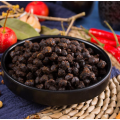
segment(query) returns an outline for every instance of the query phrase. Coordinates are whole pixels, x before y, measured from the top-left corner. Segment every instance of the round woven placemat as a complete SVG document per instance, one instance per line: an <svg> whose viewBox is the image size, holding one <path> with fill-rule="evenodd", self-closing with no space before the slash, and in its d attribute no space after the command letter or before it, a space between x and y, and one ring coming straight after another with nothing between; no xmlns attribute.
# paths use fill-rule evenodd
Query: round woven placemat
<svg viewBox="0 0 120 120"><path fill-rule="evenodd" d="M116 117L120 111L120 75L116 76L118 77L115 77L109 81L108 85L104 91L98 96L92 99L85 102L84 102L77 104L61 106L56 106L48 107L41 111L35 114L27 116L27 119L112 119L116 118ZM112 63L112 65L119 69L120 71L120 65L118 62L111 54L107 53L111 59ZM69 36L80 38L82 38L83 39L79 31L75 30L71 30L69 34ZM82 35L85 35L87 38L88 36L83 32L82 31ZM100 89L99 87L98 89Z"/></svg>

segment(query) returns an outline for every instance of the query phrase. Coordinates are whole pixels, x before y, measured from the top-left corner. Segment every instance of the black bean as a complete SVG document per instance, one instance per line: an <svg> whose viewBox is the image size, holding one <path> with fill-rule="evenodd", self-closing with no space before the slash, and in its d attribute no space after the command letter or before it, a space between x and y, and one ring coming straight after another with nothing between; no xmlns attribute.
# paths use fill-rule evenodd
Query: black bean
<svg viewBox="0 0 120 120"><path fill-rule="evenodd" d="M76 58L77 63L78 62L82 62L81 61L83 58L82 54L79 54Z"/></svg>
<svg viewBox="0 0 120 120"><path fill-rule="evenodd" d="M72 39L71 44L74 44L76 46L80 45L78 41L74 40L73 41Z"/></svg>
<svg viewBox="0 0 120 120"><path fill-rule="evenodd" d="M68 81L72 80L73 76L74 75L69 73L65 76L65 80L70 80Z"/></svg>
<svg viewBox="0 0 120 120"><path fill-rule="evenodd" d="M16 75L19 77L23 77L27 74L26 73L19 70L16 70Z"/></svg>
<svg viewBox="0 0 120 120"><path fill-rule="evenodd" d="M68 54L66 50L62 50L61 55L66 56L68 55L66 54Z"/></svg>
<svg viewBox="0 0 120 120"><path fill-rule="evenodd" d="M55 44L55 40L52 38L48 38L50 39L46 39L45 43L46 41L46 45L50 46L54 46Z"/></svg>
<svg viewBox="0 0 120 120"><path fill-rule="evenodd" d="M60 47L56 46L55 48L55 52L58 54L61 54L61 50Z"/></svg>
<svg viewBox="0 0 120 120"><path fill-rule="evenodd" d="M27 60L32 54L31 52L26 52L23 54L23 58L24 56Z"/></svg>
<svg viewBox="0 0 120 120"><path fill-rule="evenodd" d="M48 58L52 61L56 61L58 57L58 56L54 51L51 56Z"/></svg>
<svg viewBox="0 0 120 120"><path fill-rule="evenodd" d="M74 68L69 67L67 70L68 73L72 73L72 69Z"/></svg>
<svg viewBox="0 0 120 120"><path fill-rule="evenodd" d="M48 78L50 79L54 79L53 74L49 74Z"/></svg>
<svg viewBox="0 0 120 120"><path fill-rule="evenodd" d="M19 67L21 70L21 71L26 72L27 70L27 66L24 64L20 64Z"/></svg>
<svg viewBox="0 0 120 120"><path fill-rule="evenodd" d="M48 46L49 47L44 47L43 50L43 54L48 54L52 53L52 48Z"/></svg>
<svg viewBox="0 0 120 120"><path fill-rule="evenodd" d="M45 83L45 88L48 89L51 87L49 86L54 86L55 84L55 80L51 79L49 81L48 79Z"/></svg>
<svg viewBox="0 0 120 120"><path fill-rule="evenodd" d="M20 46L16 46L15 48L15 52L22 50L21 49L21 47Z"/></svg>
<svg viewBox="0 0 120 120"><path fill-rule="evenodd" d="M39 44L40 46L41 47L46 46L46 41L43 39L42 39Z"/></svg>
<svg viewBox="0 0 120 120"><path fill-rule="evenodd" d="M41 53L37 54L37 58L41 59L40 60L44 59L45 56L44 56L43 52L39 52Z"/></svg>
<svg viewBox="0 0 120 120"><path fill-rule="evenodd" d="M78 75L79 73L79 69L75 67L74 66L72 70L74 75Z"/></svg>
<svg viewBox="0 0 120 120"><path fill-rule="evenodd" d="M106 66L106 62L102 60L100 60L97 65L99 68L104 68Z"/></svg>
<svg viewBox="0 0 120 120"><path fill-rule="evenodd" d="M74 64L74 68L75 67L79 69L80 67L79 63L77 62L75 62Z"/></svg>
<svg viewBox="0 0 120 120"><path fill-rule="evenodd" d="M30 48L31 49L33 45L34 44L30 41L26 40L24 44L24 45L26 48Z"/></svg>
<svg viewBox="0 0 120 120"><path fill-rule="evenodd" d="M49 57L45 57L43 61L44 66L45 65L49 65L50 59L49 61Z"/></svg>
<svg viewBox="0 0 120 120"><path fill-rule="evenodd" d="M24 79L19 77L18 77L17 81L21 82L19 83L24 83Z"/></svg>
<svg viewBox="0 0 120 120"><path fill-rule="evenodd" d="M60 42L68 44L71 42L70 40L65 38L61 38L60 41Z"/></svg>
<svg viewBox="0 0 120 120"><path fill-rule="evenodd" d="M79 81L78 89L79 87L80 89L85 87L84 83L81 81Z"/></svg>
<svg viewBox="0 0 120 120"><path fill-rule="evenodd" d="M56 81L58 84L60 80L64 80L64 78L57 78Z"/></svg>
<svg viewBox="0 0 120 120"><path fill-rule="evenodd" d="M14 56L16 57L13 57L12 62L14 63L18 60L18 56Z"/></svg>
<svg viewBox="0 0 120 120"><path fill-rule="evenodd" d="M69 62L72 63L74 59L72 55L70 54L68 54L67 57L66 57Z"/></svg>
<svg viewBox="0 0 120 120"><path fill-rule="evenodd" d="M11 51L10 54L10 55L12 59L15 55L15 51Z"/></svg>
<svg viewBox="0 0 120 120"><path fill-rule="evenodd" d="M62 61L60 65L61 68L65 70L70 68L70 63L67 61Z"/></svg>
<svg viewBox="0 0 120 120"><path fill-rule="evenodd" d="M79 78L77 77L73 77L71 81L71 82L74 86L78 86L79 84Z"/></svg>
<svg viewBox="0 0 120 120"><path fill-rule="evenodd" d="M80 52L84 49L83 48L79 46L76 46L76 50Z"/></svg>
<svg viewBox="0 0 120 120"><path fill-rule="evenodd" d="M12 77L17 80L17 78L16 74L12 74Z"/></svg>
<svg viewBox="0 0 120 120"><path fill-rule="evenodd" d="M24 63L26 62L25 56L24 58L21 54L18 58L18 61Z"/></svg>
<svg viewBox="0 0 120 120"><path fill-rule="evenodd" d="M30 71L26 76L26 77L28 80L33 79L33 75Z"/></svg>
<svg viewBox="0 0 120 120"><path fill-rule="evenodd" d="M58 46L61 48L65 48L63 49L67 48L67 43L58 43Z"/></svg>
<svg viewBox="0 0 120 120"><path fill-rule="evenodd" d="M88 50L86 49L85 48L82 54L84 59L87 59L91 57L91 56Z"/></svg>
<svg viewBox="0 0 120 120"><path fill-rule="evenodd" d="M44 82L48 81L48 75L44 75L40 78L39 82L40 80L40 83L46 83Z"/></svg>
<svg viewBox="0 0 120 120"><path fill-rule="evenodd" d="M58 84L60 88L62 87L66 87L67 85L67 80L60 80Z"/></svg>
<svg viewBox="0 0 120 120"><path fill-rule="evenodd" d="M42 67L43 65L42 61L37 58L33 60L33 64L39 67Z"/></svg>
<svg viewBox="0 0 120 120"><path fill-rule="evenodd" d="M55 39L55 43L58 44L59 43L61 39L59 38L53 38Z"/></svg>
<svg viewBox="0 0 120 120"><path fill-rule="evenodd" d="M63 56L59 56L58 59L59 62L61 62L67 59L67 58Z"/></svg>
<svg viewBox="0 0 120 120"><path fill-rule="evenodd" d="M39 53L40 52L35 52L32 54L32 58L36 58Z"/></svg>
<svg viewBox="0 0 120 120"><path fill-rule="evenodd" d="M42 70L40 69L38 69L35 73L36 76L41 76L42 74Z"/></svg>
<svg viewBox="0 0 120 120"><path fill-rule="evenodd" d="M79 60L79 63L81 67L84 67L85 66L85 62L82 58L82 60Z"/></svg>
<svg viewBox="0 0 120 120"><path fill-rule="evenodd" d="M94 52L92 48L88 48L88 50L90 54L94 54Z"/></svg>
<svg viewBox="0 0 120 120"><path fill-rule="evenodd" d="M65 87L61 88L60 88L57 90L64 91L65 89Z"/></svg>
<svg viewBox="0 0 120 120"><path fill-rule="evenodd" d="M34 58L33 57L29 57L28 61L26 62L30 64L31 63L33 63Z"/></svg>
<svg viewBox="0 0 120 120"><path fill-rule="evenodd" d="M40 82L40 78L38 77L36 77L35 82L35 84L38 84Z"/></svg>
<svg viewBox="0 0 120 120"><path fill-rule="evenodd" d="M91 65L87 64L83 67L85 68L86 67L90 70L92 70L93 69Z"/></svg>
<svg viewBox="0 0 120 120"><path fill-rule="evenodd" d="M20 69L19 68L18 66L15 66L12 68L15 72Z"/></svg>
<svg viewBox="0 0 120 120"><path fill-rule="evenodd" d="M35 86L37 87L35 88L41 89L45 86L43 84L39 84Z"/></svg>
<svg viewBox="0 0 120 120"><path fill-rule="evenodd" d="M25 85L30 86L34 86L34 80L26 80Z"/></svg>
<svg viewBox="0 0 120 120"><path fill-rule="evenodd" d="M64 72L66 71L60 68L58 70L58 76L65 76L66 73Z"/></svg>
<svg viewBox="0 0 120 120"><path fill-rule="evenodd" d="M84 83L87 87L90 83L90 80L89 79L85 79L86 80L83 80Z"/></svg>
<svg viewBox="0 0 120 120"><path fill-rule="evenodd" d="M80 46L84 49L85 48L85 44L84 43L80 43Z"/></svg>
<svg viewBox="0 0 120 120"><path fill-rule="evenodd" d="M94 72L97 77L98 74L98 69L94 64L92 67L92 71Z"/></svg>
<svg viewBox="0 0 120 120"><path fill-rule="evenodd" d="M76 52L76 46L73 44L69 44L68 47L69 50L70 48L72 52Z"/></svg>
<svg viewBox="0 0 120 120"><path fill-rule="evenodd" d="M31 65L33 66L29 69L33 72L37 71L37 69L38 69L36 65Z"/></svg>
<svg viewBox="0 0 120 120"><path fill-rule="evenodd" d="M99 58L94 57L90 57L88 61L89 61L90 64L97 64L99 62Z"/></svg>
<svg viewBox="0 0 120 120"><path fill-rule="evenodd" d="M49 90L57 90L55 86L51 86L50 85Z"/></svg>
<svg viewBox="0 0 120 120"><path fill-rule="evenodd" d="M58 65L52 65L51 68L51 72L56 72L58 67Z"/></svg>
<svg viewBox="0 0 120 120"><path fill-rule="evenodd" d="M49 74L50 73L50 69L47 67L45 66L41 68L42 72L45 74Z"/></svg>

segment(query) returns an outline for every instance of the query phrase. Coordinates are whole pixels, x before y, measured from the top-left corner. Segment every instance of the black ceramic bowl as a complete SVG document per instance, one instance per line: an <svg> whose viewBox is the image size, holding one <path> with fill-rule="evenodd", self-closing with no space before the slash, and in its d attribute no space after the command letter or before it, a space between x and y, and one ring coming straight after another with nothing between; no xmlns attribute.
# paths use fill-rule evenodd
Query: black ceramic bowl
<svg viewBox="0 0 120 120"><path fill-rule="evenodd" d="M111 71L111 62L109 57L108 56L102 49L95 45L89 42L76 38L74 38L66 36L41 36L39 37L35 37L27 39L28 40L35 42L40 42L40 40L50 38L48 37L53 37L53 38L57 37L62 38L66 38L72 40L76 40L85 43L86 47L91 47L95 52L96 53L100 54L100 58L106 61L107 65L106 70L107 68L107 73L105 77L103 79L96 83L88 87L87 87L80 89L71 90L59 91L46 90L42 89L41 90L36 88L27 86L17 81L11 77L8 73L8 65L11 60L9 59L11 59L9 55L10 51L14 49L16 46L23 45L25 41L20 41L22 42L17 43L12 46L3 54L1 62L3 72L4 72L3 78L6 85L11 91L20 96L26 99L31 100L35 102L40 104L51 105L68 105L82 102L93 98L101 93L106 87L108 83Z"/></svg>

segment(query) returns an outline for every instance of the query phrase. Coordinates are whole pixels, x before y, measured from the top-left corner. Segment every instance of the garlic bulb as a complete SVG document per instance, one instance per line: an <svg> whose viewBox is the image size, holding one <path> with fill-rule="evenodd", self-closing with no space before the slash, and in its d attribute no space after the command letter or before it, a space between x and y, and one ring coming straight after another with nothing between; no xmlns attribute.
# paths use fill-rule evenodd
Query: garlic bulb
<svg viewBox="0 0 120 120"><path fill-rule="evenodd" d="M35 28L36 31L39 32L41 31L41 24L40 24L38 19L35 15L27 13L28 12L24 12L18 19L29 24L30 25L34 28Z"/></svg>

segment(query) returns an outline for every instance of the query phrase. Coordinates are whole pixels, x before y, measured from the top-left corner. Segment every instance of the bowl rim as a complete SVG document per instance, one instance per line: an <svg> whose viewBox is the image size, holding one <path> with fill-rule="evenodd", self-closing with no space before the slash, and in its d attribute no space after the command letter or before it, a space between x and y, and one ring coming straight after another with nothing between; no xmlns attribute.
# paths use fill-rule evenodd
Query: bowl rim
<svg viewBox="0 0 120 120"><path fill-rule="evenodd" d="M12 80L12 81L21 86L29 89L36 90L43 92L47 92L60 93L67 93L74 92L78 92L91 89L97 86L99 86L99 84L102 84L105 80L106 79L108 78L111 72L112 66L111 61L109 57L105 51L96 45L88 41L86 41L82 39L68 36L56 35L46 35L42 36L39 36L28 38L16 43L6 50L3 54L1 60L1 64L2 70L6 76ZM23 44L26 40L35 41L33 40L37 39L39 38L40 40L50 38L66 38L72 40L76 40L80 42L82 42L91 46L95 48L96 49L100 50L102 54L104 54L107 58L109 62L108 61L109 66L109 70L108 70L106 75L101 80L96 83L86 87L80 89L68 90L61 91L57 90L57 91L52 90L40 89L34 87L28 86L19 82L13 78L9 75L5 66L5 65L4 61L9 52L10 51L15 47L21 44Z"/></svg>

